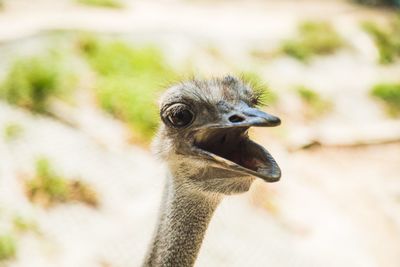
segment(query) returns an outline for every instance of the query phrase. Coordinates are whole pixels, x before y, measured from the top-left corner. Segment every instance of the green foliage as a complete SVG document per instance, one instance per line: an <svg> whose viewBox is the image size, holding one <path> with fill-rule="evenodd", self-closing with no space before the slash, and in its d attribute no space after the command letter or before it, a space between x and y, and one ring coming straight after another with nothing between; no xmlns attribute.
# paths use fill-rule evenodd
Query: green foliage
<svg viewBox="0 0 400 267"><path fill-rule="evenodd" d="M95 86L95 90L100 106L105 110L117 118L127 123L133 130L135 140L146 142L150 140L158 124L157 108L155 100L163 85L168 81L174 80L177 76L173 69L168 66L161 51L155 47L149 46L138 48L133 47L123 42L100 42L91 36L80 39L79 46L93 70L99 75L98 80Z"/></svg>
<svg viewBox="0 0 400 267"><path fill-rule="evenodd" d="M68 91L74 84L75 80L71 73L66 70L59 56L54 54L47 54L45 55L21 58L15 61L11 67L5 79L0 85L0 98L4 99L11 104L26 108L34 112L45 113L48 109L49 102L52 97L60 97L68 93Z"/></svg>
<svg viewBox="0 0 400 267"><path fill-rule="evenodd" d="M367 5L378 6L395 6L400 7L400 1L398 0L354 0L354 2Z"/></svg>
<svg viewBox="0 0 400 267"><path fill-rule="evenodd" d="M121 41L116 41L107 43L88 38L85 42L81 42L81 46L90 64L97 73L103 76L115 75L136 76L145 76L151 74L157 74L166 77L174 74L172 70L168 67L160 50L152 46L148 46L141 48L135 48ZM148 79L148 77L143 77Z"/></svg>
<svg viewBox="0 0 400 267"><path fill-rule="evenodd" d="M11 123L6 124L4 128L4 137L7 142L14 140L21 136L23 134L23 130L22 126L16 123L15 123L9 122Z"/></svg>
<svg viewBox="0 0 400 267"><path fill-rule="evenodd" d="M16 255L17 249L17 245L15 240L13 236L9 234L1 234L0 237L0 262L2 261L11 259L15 257Z"/></svg>
<svg viewBox="0 0 400 267"><path fill-rule="evenodd" d="M153 83L150 79L144 79L135 77L115 76L100 78L96 86L96 90L100 105L102 108L119 119L128 123L128 125L132 128L133 133L137 132L139 136L133 136L134 139L146 141L152 137L158 125L158 114L155 99L157 98L156 93L157 85Z"/></svg>
<svg viewBox="0 0 400 267"><path fill-rule="evenodd" d="M381 101L386 107L388 114L392 116L399 116L400 114L400 83L384 83L382 84L378 84L376 85L371 89L370 94L375 98Z"/></svg>
<svg viewBox="0 0 400 267"><path fill-rule="evenodd" d="M332 25L326 22L314 22L308 21L300 24L298 28L298 35L296 39L287 40L282 43L281 49L284 53L301 61L306 62L310 60L314 55L325 55L332 54L340 48L344 46L344 42L340 35L336 32Z"/></svg>
<svg viewBox="0 0 400 267"><path fill-rule="evenodd" d="M273 105L277 103L279 98L276 92L272 91L266 84L264 80L262 79L260 75L254 72L245 72L240 75L243 80L251 85L251 87L255 90L261 90L263 93L260 100L261 100L261 105Z"/></svg>
<svg viewBox="0 0 400 267"><path fill-rule="evenodd" d="M79 181L73 180L68 180L55 173L48 160L43 158L37 160L36 165L36 174L34 178L26 182L27 195L32 202L39 203L45 206L50 206L55 203L64 203L72 201L79 201L93 206L97 206L97 198L95 192L90 189L89 186Z"/></svg>
<svg viewBox="0 0 400 267"><path fill-rule="evenodd" d="M104 7L111 8L121 8L123 7L123 3L119 0L76 0L78 3L90 6Z"/></svg>
<svg viewBox="0 0 400 267"><path fill-rule="evenodd" d="M296 89L297 94L306 105L307 106L306 115L307 117L311 117L311 118L319 116L325 114L331 110L333 105L331 101L322 97L315 91L311 89L304 86L298 86Z"/></svg>
<svg viewBox="0 0 400 267"><path fill-rule="evenodd" d="M36 161L36 175L35 179L28 181L27 185L29 197L34 200L38 196L47 198L51 202L59 201L62 202L66 200L68 193L68 189L66 180L56 174L50 165L49 160L42 158Z"/></svg>
<svg viewBox="0 0 400 267"><path fill-rule="evenodd" d="M385 28L378 25L372 22L367 22L363 24L363 28L373 39L378 49L379 53L379 62L382 64L389 64L395 62L396 59L400 58L400 15L396 19L391 22L389 27Z"/></svg>
<svg viewBox="0 0 400 267"><path fill-rule="evenodd" d="M38 227L36 223L31 219L18 215L13 218L13 222L14 228L16 231L21 233L33 231L34 232L38 232Z"/></svg>

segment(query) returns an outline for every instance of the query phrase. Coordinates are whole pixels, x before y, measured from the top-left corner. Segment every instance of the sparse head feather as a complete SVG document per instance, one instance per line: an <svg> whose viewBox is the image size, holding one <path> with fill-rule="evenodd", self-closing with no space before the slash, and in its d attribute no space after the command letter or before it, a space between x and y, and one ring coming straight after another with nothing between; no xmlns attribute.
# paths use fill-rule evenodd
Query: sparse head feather
<svg viewBox="0 0 400 267"><path fill-rule="evenodd" d="M206 80L200 80L194 79L184 82L182 82L168 89L161 98L160 104L161 108L177 102L185 102L197 104L204 104L215 105L221 101L225 101L234 105L241 101L245 102L248 105L253 107L261 104L264 97L264 88L258 86L254 87L250 82L246 82L240 79L238 79L232 76L227 76L223 78L217 78Z"/></svg>
<svg viewBox="0 0 400 267"><path fill-rule="evenodd" d="M240 78L246 86L252 89L252 95L251 97L253 105L258 107L265 106L267 101L268 87L266 84L264 84L258 76L242 74Z"/></svg>

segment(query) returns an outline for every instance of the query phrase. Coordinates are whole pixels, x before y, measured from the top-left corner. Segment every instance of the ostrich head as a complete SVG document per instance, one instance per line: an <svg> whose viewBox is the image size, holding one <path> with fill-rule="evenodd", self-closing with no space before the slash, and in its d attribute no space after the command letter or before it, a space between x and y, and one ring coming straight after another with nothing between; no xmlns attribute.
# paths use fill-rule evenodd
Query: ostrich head
<svg viewBox="0 0 400 267"><path fill-rule="evenodd" d="M276 126L280 124L280 119L255 108L259 100L260 94L238 79L228 76L222 79L217 79L202 81L194 80L174 86L167 90L161 99L160 114L163 124L160 128L154 145L156 151L167 164L175 183L186 186L191 189L206 193L234 194L248 191L252 182L258 177L267 182L275 182L280 179L281 171L275 161L266 149L251 140L248 135L248 130L251 126L266 127Z"/></svg>

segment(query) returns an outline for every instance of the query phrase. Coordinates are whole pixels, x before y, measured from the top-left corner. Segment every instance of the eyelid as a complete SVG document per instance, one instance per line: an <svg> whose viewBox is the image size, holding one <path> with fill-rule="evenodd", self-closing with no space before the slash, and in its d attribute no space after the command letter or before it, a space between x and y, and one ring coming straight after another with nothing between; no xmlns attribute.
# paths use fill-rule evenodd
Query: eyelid
<svg viewBox="0 0 400 267"><path fill-rule="evenodd" d="M183 110L188 109L186 106L182 105L178 105L174 106L175 105L171 106L171 107L167 109L167 115L173 115Z"/></svg>
<svg viewBox="0 0 400 267"><path fill-rule="evenodd" d="M171 107L175 105L183 105L187 107L191 112L193 112L193 108L189 104L182 102L174 102L164 105L160 111L161 115L163 114L166 115L170 114L167 111L171 108L169 107ZM166 114L165 114L166 112L168 113Z"/></svg>
<svg viewBox="0 0 400 267"><path fill-rule="evenodd" d="M187 109L192 115L192 119L190 123L186 126L181 128L184 128L192 124L195 119L196 115L191 106L185 103L181 102L174 102L164 106L160 111L160 116L162 120L164 123L165 124L171 125L174 128L178 128L170 124L169 121L168 117L173 114L171 107L175 105L180 106L175 109L174 110L178 111Z"/></svg>

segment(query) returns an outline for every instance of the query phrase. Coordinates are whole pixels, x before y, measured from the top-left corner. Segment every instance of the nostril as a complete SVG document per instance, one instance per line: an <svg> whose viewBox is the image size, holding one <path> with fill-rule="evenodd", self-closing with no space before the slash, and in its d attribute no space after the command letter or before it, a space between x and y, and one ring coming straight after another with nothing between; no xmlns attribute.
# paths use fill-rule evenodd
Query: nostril
<svg viewBox="0 0 400 267"><path fill-rule="evenodd" d="M244 118L240 116L236 115L233 115L229 117L229 121L235 123L244 121Z"/></svg>

